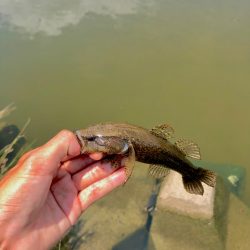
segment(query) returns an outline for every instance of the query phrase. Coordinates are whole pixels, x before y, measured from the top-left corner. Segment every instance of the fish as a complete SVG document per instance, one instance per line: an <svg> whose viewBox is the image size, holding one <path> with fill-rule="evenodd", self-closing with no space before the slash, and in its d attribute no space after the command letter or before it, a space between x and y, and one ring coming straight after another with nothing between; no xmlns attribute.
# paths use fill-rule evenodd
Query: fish
<svg viewBox="0 0 250 250"><path fill-rule="evenodd" d="M118 167L117 160L123 158L123 163L127 179L131 176L136 161L149 164L149 174L154 177L161 179L169 174L170 169L176 171L182 175L182 179L185 190L191 194L204 195L204 189L202 182L212 187L215 187L216 179L216 174L212 171L200 167L196 167L188 158L201 159L199 146L190 140L184 139L179 139L174 142L171 142L174 136L174 130L171 125L165 124L157 125L151 129L147 129L139 126L125 123L101 123L74 131L81 147L81 154L88 154L97 152L101 152L110 157L113 167Z"/></svg>

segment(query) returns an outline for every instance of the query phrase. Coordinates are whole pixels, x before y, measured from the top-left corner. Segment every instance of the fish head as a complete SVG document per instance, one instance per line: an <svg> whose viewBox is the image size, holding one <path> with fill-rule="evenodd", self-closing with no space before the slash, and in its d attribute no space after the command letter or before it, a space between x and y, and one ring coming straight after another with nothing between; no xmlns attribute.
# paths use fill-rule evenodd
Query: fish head
<svg viewBox="0 0 250 250"><path fill-rule="evenodd" d="M115 132L110 125L104 125L100 124L98 125L92 126L84 129L78 130L75 131L75 134L81 146L81 153L90 153L101 152L107 154L123 154L127 152L129 146L128 145L128 141L122 138L117 134Z"/></svg>

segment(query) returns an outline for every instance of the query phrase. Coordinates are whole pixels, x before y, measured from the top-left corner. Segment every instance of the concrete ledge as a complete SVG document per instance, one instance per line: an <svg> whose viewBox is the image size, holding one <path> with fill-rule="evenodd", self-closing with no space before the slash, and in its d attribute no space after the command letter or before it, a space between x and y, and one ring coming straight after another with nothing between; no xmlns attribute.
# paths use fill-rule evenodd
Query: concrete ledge
<svg viewBox="0 0 250 250"><path fill-rule="evenodd" d="M173 173L163 182L158 198L157 206L158 210L154 214L153 223L151 229L151 236L157 250L169 249L178 250L180 249L185 250L207 250L216 249L221 250L225 249L227 230L227 219L229 192L225 186L223 180L219 177L217 177L215 191L214 189L204 185L205 192L204 197L200 196L195 196L186 192L183 187L180 176ZM204 208L208 205L208 209ZM203 201L206 205L202 204Z"/></svg>
<svg viewBox="0 0 250 250"><path fill-rule="evenodd" d="M160 192L158 197L157 208L164 210L175 212L180 214L189 216L194 218L205 219L211 219L214 214L214 206L215 188L210 187L202 182L204 189L204 193L202 196L188 193L184 188L182 180L182 176L178 173L174 171L170 171L170 174L166 178L162 184Z"/></svg>

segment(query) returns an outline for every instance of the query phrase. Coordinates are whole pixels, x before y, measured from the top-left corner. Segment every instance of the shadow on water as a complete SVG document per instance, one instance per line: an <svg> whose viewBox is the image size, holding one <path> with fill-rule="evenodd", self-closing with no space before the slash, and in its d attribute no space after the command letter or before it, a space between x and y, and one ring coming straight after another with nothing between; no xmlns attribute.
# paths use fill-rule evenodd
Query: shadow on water
<svg viewBox="0 0 250 250"><path fill-rule="evenodd" d="M129 249L133 250L154 250L155 248L153 241L150 235L150 231L153 219L153 215L156 205L157 198L160 186L161 181L157 178L153 187L152 193L150 197L146 208L145 208L148 214L147 219L145 225L129 235L124 239L112 248L114 250L125 250Z"/></svg>
<svg viewBox="0 0 250 250"><path fill-rule="evenodd" d="M148 232L145 226L141 228L140 228L133 233L129 235L123 240L113 247L112 250L128 250L126 249L135 250L154 250L155 248L152 240L150 236L149 231Z"/></svg>

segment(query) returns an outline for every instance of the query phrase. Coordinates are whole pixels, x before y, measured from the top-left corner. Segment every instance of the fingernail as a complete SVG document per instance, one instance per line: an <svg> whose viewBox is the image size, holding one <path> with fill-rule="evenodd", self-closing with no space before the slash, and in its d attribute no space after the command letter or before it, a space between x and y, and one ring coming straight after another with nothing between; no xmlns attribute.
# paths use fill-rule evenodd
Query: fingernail
<svg viewBox="0 0 250 250"><path fill-rule="evenodd" d="M102 159L103 157L103 153L98 153L100 152L96 153L93 153L89 155L90 159L91 157L92 159L97 161Z"/></svg>

